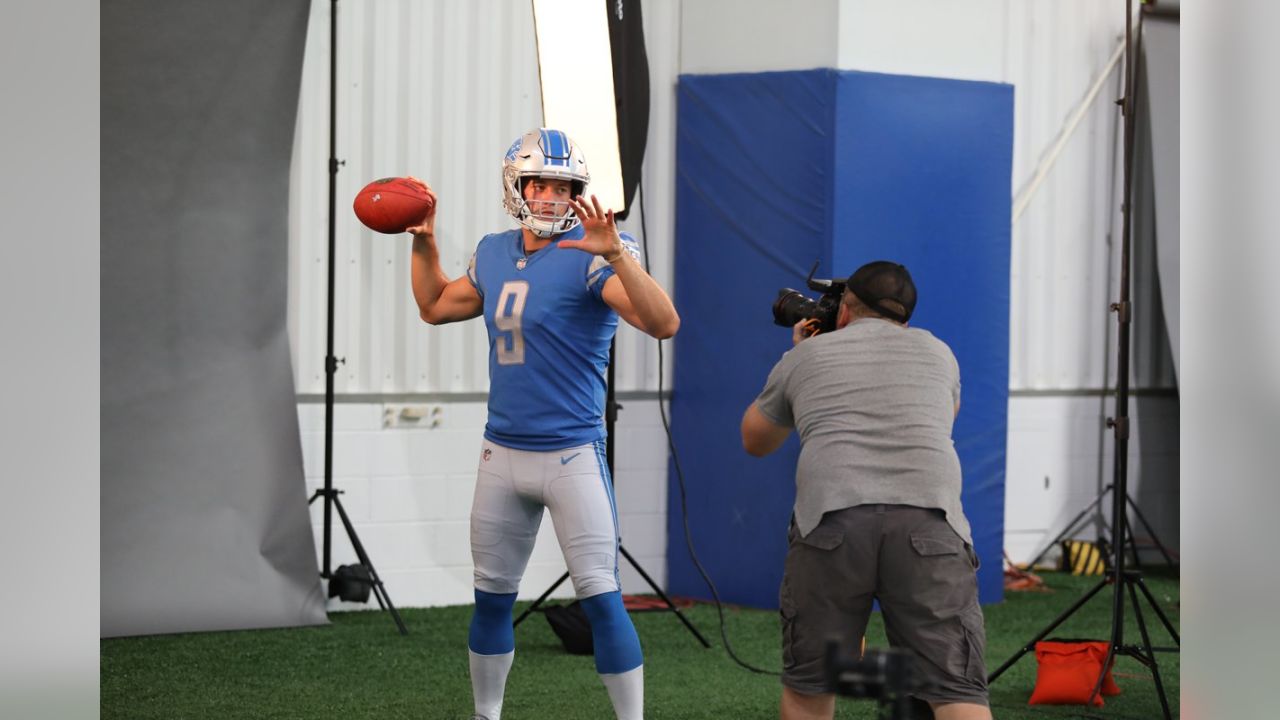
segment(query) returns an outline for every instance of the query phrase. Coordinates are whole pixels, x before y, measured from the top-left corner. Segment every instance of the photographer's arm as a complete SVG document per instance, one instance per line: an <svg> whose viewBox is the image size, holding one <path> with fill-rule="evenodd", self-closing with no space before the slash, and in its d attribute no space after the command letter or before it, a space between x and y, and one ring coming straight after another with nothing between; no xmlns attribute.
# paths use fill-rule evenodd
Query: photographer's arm
<svg viewBox="0 0 1280 720"><path fill-rule="evenodd" d="M752 456L761 457L768 455L777 450L785 441L791 432L791 428L779 425L770 420L753 402L747 409L743 417L741 425L741 431L744 449Z"/></svg>

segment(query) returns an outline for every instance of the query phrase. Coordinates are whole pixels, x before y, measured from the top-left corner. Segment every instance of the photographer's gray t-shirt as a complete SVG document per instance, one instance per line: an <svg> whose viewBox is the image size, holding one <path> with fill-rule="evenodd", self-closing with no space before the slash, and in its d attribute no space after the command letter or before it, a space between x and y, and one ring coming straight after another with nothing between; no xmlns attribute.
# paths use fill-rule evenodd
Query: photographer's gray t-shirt
<svg viewBox="0 0 1280 720"><path fill-rule="evenodd" d="M972 546L970 527L961 507L961 467L950 435L960 396L959 367L950 348L927 331L876 318L862 318L841 329L805 340L787 352L774 367L755 405L777 425L796 428L803 442L796 474L797 495L794 510L798 530L803 537L817 526L825 512L866 504L901 504L943 510L951 527Z"/></svg>

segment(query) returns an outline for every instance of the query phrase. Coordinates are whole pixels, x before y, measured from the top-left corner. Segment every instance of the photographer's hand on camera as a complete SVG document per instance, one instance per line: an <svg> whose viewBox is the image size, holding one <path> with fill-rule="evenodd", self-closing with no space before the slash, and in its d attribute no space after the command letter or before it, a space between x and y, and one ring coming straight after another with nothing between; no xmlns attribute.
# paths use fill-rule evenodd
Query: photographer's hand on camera
<svg viewBox="0 0 1280 720"><path fill-rule="evenodd" d="M821 324L819 320L814 318L809 318L798 322L793 325L793 346L797 345L804 339L815 336L821 332L820 328Z"/></svg>

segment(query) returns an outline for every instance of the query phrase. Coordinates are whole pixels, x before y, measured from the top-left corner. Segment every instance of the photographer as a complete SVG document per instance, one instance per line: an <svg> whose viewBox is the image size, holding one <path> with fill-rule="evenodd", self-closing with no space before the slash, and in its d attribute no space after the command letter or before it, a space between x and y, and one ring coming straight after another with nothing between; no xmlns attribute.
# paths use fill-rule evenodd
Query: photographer
<svg viewBox="0 0 1280 720"><path fill-rule="evenodd" d="M990 718L983 658L985 635L975 573L978 563L960 501L961 469L950 435L959 405L959 369L952 351L929 332L906 326L917 301L913 281L903 265L880 261L861 266L847 281L831 332L817 334L813 318L794 324L794 345L773 368L763 391L742 417L743 448L754 456L765 456L780 447L794 426L800 434L801 451L796 474L797 490L780 598L783 633L782 719L832 718L835 699L824 677L824 643L830 635L855 648L866 628L874 599L880 602L890 645L914 651L919 685L914 697L929 704L938 719Z"/></svg>

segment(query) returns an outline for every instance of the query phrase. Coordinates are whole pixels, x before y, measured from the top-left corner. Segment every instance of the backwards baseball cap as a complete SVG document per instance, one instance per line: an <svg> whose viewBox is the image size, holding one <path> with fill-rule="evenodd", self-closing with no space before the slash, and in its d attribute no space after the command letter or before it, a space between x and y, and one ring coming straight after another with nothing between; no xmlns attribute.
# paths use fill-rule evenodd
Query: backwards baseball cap
<svg viewBox="0 0 1280 720"><path fill-rule="evenodd" d="M904 265L886 261L875 261L866 264L859 268L848 278L846 286L855 296L876 313L901 323L906 323L912 315L917 299L917 292L911 277ZM900 314L894 310L882 305L882 301L895 301L903 307L905 314Z"/></svg>

